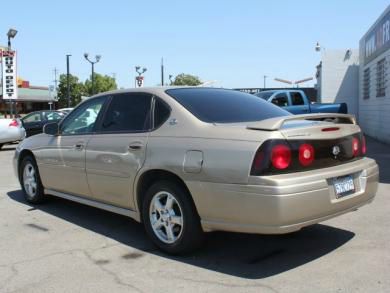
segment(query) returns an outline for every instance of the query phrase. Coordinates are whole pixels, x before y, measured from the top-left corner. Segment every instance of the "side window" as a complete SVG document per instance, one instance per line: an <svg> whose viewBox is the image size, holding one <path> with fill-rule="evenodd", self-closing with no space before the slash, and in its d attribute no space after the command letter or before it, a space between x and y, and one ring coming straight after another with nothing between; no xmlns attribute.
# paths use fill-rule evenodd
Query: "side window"
<svg viewBox="0 0 390 293"><path fill-rule="evenodd" d="M296 92L291 92L291 97L292 105L304 105L304 100L301 94L302 93Z"/></svg>
<svg viewBox="0 0 390 293"><path fill-rule="evenodd" d="M288 106L288 98L286 94L287 93L279 93L273 98L271 102L276 105L280 107L284 107Z"/></svg>
<svg viewBox="0 0 390 293"><path fill-rule="evenodd" d="M168 105L158 98L155 98L154 115L154 127L152 128L157 128L161 126L168 118L170 114L170 109Z"/></svg>
<svg viewBox="0 0 390 293"><path fill-rule="evenodd" d="M66 135L67 134L81 134L88 133L92 132L99 113L107 97L100 97L91 100L83 104L78 107L68 115L64 121L61 126L61 133Z"/></svg>
<svg viewBox="0 0 390 293"><path fill-rule="evenodd" d="M65 115L57 112L45 112L46 120L50 121L54 121L62 119Z"/></svg>
<svg viewBox="0 0 390 293"><path fill-rule="evenodd" d="M39 122L41 121L41 114L39 113L32 113L32 114L27 116L22 119L24 123Z"/></svg>
<svg viewBox="0 0 390 293"><path fill-rule="evenodd" d="M140 93L127 93L121 94L114 95L104 117L101 129L102 132L143 132L149 130L151 127L151 122L150 115L152 96L148 94Z"/></svg>

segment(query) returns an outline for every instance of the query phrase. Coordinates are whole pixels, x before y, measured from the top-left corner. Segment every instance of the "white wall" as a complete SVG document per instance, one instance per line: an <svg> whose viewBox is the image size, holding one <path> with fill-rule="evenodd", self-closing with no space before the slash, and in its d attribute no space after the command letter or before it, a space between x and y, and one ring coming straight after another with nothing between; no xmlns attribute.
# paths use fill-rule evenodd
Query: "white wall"
<svg viewBox="0 0 390 293"><path fill-rule="evenodd" d="M366 65L361 65L359 76L360 81L359 92L359 123L366 134L379 140L385 142L390 143L390 85L389 81L390 73L390 50L386 50L388 51L380 55ZM377 62L386 57L386 71L385 76L386 84L385 97L376 97L376 68ZM370 95L369 99L363 99L363 84L364 70L370 66Z"/></svg>
<svg viewBox="0 0 390 293"><path fill-rule="evenodd" d="M357 116L358 114L358 106L359 60L359 51L356 49L351 49L333 50L323 49L321 57L322 61L319 84L319 92L320 102L327 103L340 103L345 102L348 106L348 112Z"/></svg>
<svg viewBox="0 0 390 293"><path fill-rule="evenodd" d="M383 142L390 143L390 66L390 49L389 49L365 65L364 63L365 45L364 41L366 36L370 33L371 28L362 38L360 41L360 55L359 84L359 123L363 130L366 134ZM385 97L376 97L376 72L377 62L386 57L385 68ZM369 99L363 99L363 86L364 70L369 67L370 69L370 95ZM390 11L390 6L389 6L372 27L381 20L384 15Z"/></svg>

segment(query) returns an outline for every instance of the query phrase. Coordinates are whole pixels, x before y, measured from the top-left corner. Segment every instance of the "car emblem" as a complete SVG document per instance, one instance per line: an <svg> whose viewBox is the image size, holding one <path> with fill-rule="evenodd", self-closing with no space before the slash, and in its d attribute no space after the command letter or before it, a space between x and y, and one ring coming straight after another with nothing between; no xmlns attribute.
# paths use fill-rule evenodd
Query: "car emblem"
<svg viewBox="0 0 390 293"><path fill-rule="evenodd" d="M332 150L332 154L336 157L340 152L340 147L336 145L337 146L333 146Z"/></svg>

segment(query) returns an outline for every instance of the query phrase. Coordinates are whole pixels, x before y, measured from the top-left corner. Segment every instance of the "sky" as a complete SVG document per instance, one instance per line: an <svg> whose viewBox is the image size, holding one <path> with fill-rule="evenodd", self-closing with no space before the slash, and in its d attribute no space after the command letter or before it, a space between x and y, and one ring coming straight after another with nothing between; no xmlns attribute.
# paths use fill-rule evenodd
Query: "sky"
<svg viewBox="0 0 390 293"><path fill-rule="evenodd" d="M254 0L176 1L171 0L157 1L122 1L118 0L102 1L47 1L18 0L8 2L9 10L2 4L0 20L0 45L7 45L6 33L10 27L17 29L18 33L12 41L12 47L18 51L18 76L34 85L47 86L54 84L54 67L61 73L66 73L66 54L70 54L70 72L84 81L91 73L91 66L82 56L87 51L91 56L102 55L94 70L100 74L115 75L119 87L129 88L134 86L135 66L146 67L145 86L157 86L161 81L160 72L161 58L164 58L166 82L169 74L175 75L185 73L197 75L203 81L214 81L214 86L231 88L244 87L263 87L263 75L267 75L267 87L284 86L272 79L277 77L293 81L315 76L315 67L320 61L320 54L314 50L317 41L326 49L358 48L360 39L389 4L388 0L321 0L269 1ZM315 82L308 82L304 86L312 86Z"/></svg>

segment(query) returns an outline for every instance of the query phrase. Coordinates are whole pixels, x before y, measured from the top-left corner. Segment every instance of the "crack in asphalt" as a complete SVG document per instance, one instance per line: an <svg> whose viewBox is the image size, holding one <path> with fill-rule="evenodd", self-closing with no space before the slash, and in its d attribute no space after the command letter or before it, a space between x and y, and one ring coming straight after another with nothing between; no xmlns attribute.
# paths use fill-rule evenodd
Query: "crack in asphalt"
<svg viewBox="0 0 390 293"><path fill-rule="evenodd" d="M19 273L15 266L16 265L13 265L9 267L5 267L11 269L12 273L11 272L11 276L10 276L4 280L4 282L0 287L0 293L4 287L5 288L8 283L13 279L16 278L16 277Z"/></svg>
<svg viewBox="0 0 390 293"><path fill-rule="evenodd" d="M94 264L98 266L101 270L110 275L118 285L126 286L127 287L135 290L138 292L143 293L143 291L135 286L126 282L125 282L114 272L109 270L105 267L104 266L105 263L99 262L93 259L92 255L85 250L83 252L88 259Z"/></svg>
<svg viewBox="0 0 390 293"><path fill-rule="evenodd" d="M12 270L12 275L5 280L4 284L0 287L0 291L13 279L19 274L18 270L17 270L16 266L20 265L34 262L38 261L55 256L59 255L70 254L77 252L83 253L86 257L89 260L95 265L97 266L104 272L111 276L117 284L130 288L138 292L143 293L143 291L135 286L131 284L127 283L120 279L120 278L116 273L111 271L104 267L105 262L95 261L90 253L85 249L71 249L67 250L48 254L42 256L30 259L26 259L9 264L0 264L0 267L8 268ZM118 243L113 245L105 246L97 248L90 250L92 253L101 249L105 249L119 245ZM20 288L15 290L16 291L20 290Z"/></svg>
<svg viewBox="0 0 390 293"><path fill-rule="evenodd" d="M253 285L248 285L228 284L215 281L202 280L198 280L184 277L173 277L180 280L182 280L196 283L207 284L216 285L224 287L235 288L262 288L270 290L270 292L277 293L279 293L279 291L278 291L272 287L264 284L261 284L257 283Z"/></svg>

